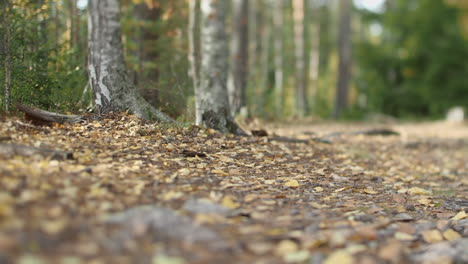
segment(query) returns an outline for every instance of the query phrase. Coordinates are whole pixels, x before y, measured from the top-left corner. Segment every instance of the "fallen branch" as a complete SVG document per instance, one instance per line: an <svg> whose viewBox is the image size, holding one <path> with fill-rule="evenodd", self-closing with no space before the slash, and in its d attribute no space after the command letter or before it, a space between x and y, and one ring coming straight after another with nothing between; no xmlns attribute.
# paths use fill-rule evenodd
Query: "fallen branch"
<svg viewBox="0 0 468 264"><path fill-rule="evenodd" d="M54 123L63 123L67 122L71 123L78 122L82 120L82 116L76 115L65 115L47 111L36 108L21 104L17 104L17 109L25 113L27 119L29 119L35 123L45 124Z"/></svg>
<svg viewBox="0 0 468 264"><path fill-rule="evenodd" d="M73 153L71 152L62 151L43 148L40 148L29 146L17 144L0 143L0 156L4 156L10 158L16 155L29 157L27 156L39 155L45 157L49 157L55 160L62 160L73 159Z"/></svg>

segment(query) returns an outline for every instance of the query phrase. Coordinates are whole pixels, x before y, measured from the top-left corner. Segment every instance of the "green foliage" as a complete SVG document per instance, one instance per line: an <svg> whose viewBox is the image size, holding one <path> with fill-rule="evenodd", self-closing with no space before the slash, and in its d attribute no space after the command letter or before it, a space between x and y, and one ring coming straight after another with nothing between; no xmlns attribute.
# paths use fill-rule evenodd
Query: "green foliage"
<svg viewBox="0 0 468 264"><path fill-rule="evenodd" d="M129 69L133 74L137 86L147 101L171 116L176 117L182 114L187 115L187 101L193 93L192 80L188 77L187 43L185 31L187 20L187 12L186 1L163 0L165 1L157 1L157 5L152 6L147 3L156 3L152 1L122 2L122 25L125 42L126 58Z"/></svg>
<svg viewBox="0 0 468 264"><path fill-rule="evenodd" d="M12 83L11 88L11 100L12 104L19 102L37 106L45 109L60 110L68 109L78 100L86 81L83 64L84 60L79 60L77 52L68 47L68 43L56 37L63 32L59 31L60 24L53 23L51 15L52 10L49 4L32 1L9 1L6 8L0 9L0 16L2 20L0 31L2 37L8 28L10 32L10 45L9 52L11 60ZM5 67L0 67L0 81L5 79ZM4 87L3 82L0 91L1 104L3 105ZM0 61L4 61L6 57L6 52L0 52ZM57 17L58 22L66 23L64 13L62 17Z"/></svg>
<svg viewBox="0 0 468 264"><path fill-rule="evenodd" d="M390 8L382 14L371 14L367 16L369 23L378 23L382 25L383 32L379 39L359 43L356 47L356 54L359 64L356 81L361 93L366 94L368 98L367 110L384 113L399 117L440 117L450 107L454 105L468 106L468 97L466 79L468 75L468 42L463 37L458 20L459 10L453 7L447 6L443 0L412 1L397 0L392 2Z"/></svg>

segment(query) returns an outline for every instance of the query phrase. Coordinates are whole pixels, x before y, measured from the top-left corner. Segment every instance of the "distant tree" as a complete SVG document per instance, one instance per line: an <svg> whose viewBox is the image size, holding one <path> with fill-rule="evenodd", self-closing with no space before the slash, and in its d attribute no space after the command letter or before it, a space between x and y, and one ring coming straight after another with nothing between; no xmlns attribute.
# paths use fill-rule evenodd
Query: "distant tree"
<svg viewBox="0 0 468 264"><path fill-rule="evenodd" d="M11 36L10 30L9 19L7 16L7 9L11 8L9 1L4 1L0 6L5 12L2 12L1 23L4 32L3 35L2 43L0 52L4 54L4 76L5 74L4 81L4 108L7 113L9 111L11 92L11 73L12 71L11 66L10 43L10 34Z"/></svg>
<svg viewBox="0 0 468 264"><path fill-rule="evenodd" d="M310 33L311 45L309 55L309 79L311 83L311 92L310 111L314 114L316 106L318 91L318 82L320 62L320 55L321 27L320 19L321 17L320 10L316 0L310 0L308 8L309 12L314 19L308 23L310 23L309 30L310 28Z"/></svg>
<svg viewBox="0 0 468 264"><path fill-rule="evenodd" d="M283 12L284 5L284 0L272 0L273 4L273 10L274 36L275 72L275 110L276 114L282 114L283 110L284 83L283 58L283 50L284 42L283 38L284 18Z"/></svg>
<svg viewBox="0 0 468 264"><path fill-rule="evenodd" d="M341 0L339 4L338 43L338 57L339 61L338 70L338 78L336 92L335 109L334 107L333 117L338 118L347 107L348 103L348 93L351 74L351 12L352 0Z"/></svg>
<svg viewBox="0 0 468 264"><path fill-rule="evenodd" d="M295 71L296 75L295 79L296 83L296 92L297 114L301 117L306 116L308 109L307 94L306 63L305 48L306 36L304 28L305 21L305 15L306 11L305 0L292 0L293 8L294 32L295 53L295 57L296 67Z"/></svg>
<svg viewBox="0 0 468 264"><path fill-rule="evenodd" d="M130 78L125 64L121 37L120 14L120 5L118 0L90 0L88 8L89 18L88 46L89 50L89 57L88 64L90 85L94 92L96 110L100 113L107 113L111 111L117 111L128 110L141 118L150 119L157 119L163 121L172 122L172 119L152 106L138 93L136 88Z"/></svg>
<svg viewBox="0 0 468 264"><path fill-rule="evenodd" d="M211 0L201 0L201 48L202 52L200 74L200 86L196 95L197 104L196 115L196 123L223 132L228 132L238 134L243 133L237 125L232 118L229 106L227 87L228 61L228 41L225 30L226 20L227 1Z"/></svg>
<svg viewBox="0 0 468 264"><path fill-rule="evenodd" d="M246 92L248 79L249 45L249 0L233 0L233 27L231 57L231 63L230 80L228 84L229 101L232 115L235 115L239 113L246 114L247 109L246 106Z"/></svg>

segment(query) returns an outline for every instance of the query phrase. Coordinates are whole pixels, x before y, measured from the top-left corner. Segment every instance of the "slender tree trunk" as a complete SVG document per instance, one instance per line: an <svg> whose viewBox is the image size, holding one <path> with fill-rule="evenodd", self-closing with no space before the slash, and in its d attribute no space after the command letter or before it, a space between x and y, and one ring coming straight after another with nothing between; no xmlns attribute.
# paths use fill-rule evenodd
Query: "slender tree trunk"
<svg viewBox="0 0 468 264"><path fill-rule="evenodd" d="M188 28L189 50L189 54L188 58L190 63L190 71L189 73L192 78L194 87L195 97L198 98L200 93L199 89L200 89L200 39L200 5L199 0L189 0L189 23ZM200 112L199 100L195 100L196 113Z"/></svg>
<svg viewBox="0 0 468 264"><path fill-rule="evenodd" d="M79 26L78 19L78 15L77 0L71 0L71 19L70 17L71 23L71 29L70 34L71 47L72 49L76 49L78 46L79 45L78 40L78 32Z"/></svg>
<svg viewBox="0 0 468 264"><path fill-rule="evenodd" d="M47 75L48 69L49 54L47 49L48 45L48 33L47 35L48 22L45 16L37 16L39 24L38 36L39 46L37 42L35 45L38 49L38 57L39 59L36 66L43 75ZM37 8L43 12L43 8L46 7L48 8L45 0L37 0Z"/></svg>
<svg viewBox="0 0 468 264"><path fill-rule="evenodd" d="M306 65L305 60L305 34L304 25L305 21L304 17L305 13L305 9L304 0L293 0L293 16L294 22L295 44L296 73L296 93L297 109L297 113L300 117L304 117L307 113L308 108L307 95Z"/></svg>
<svg viewBox="0 0 468 264"><path fill-rule="evenodd" d="M284 20L283 16L284 0L271 0L273 3L274 14L273 18L274 28L274 48L275 62L274 60L275 68L275 94L274 98L275 102L275 111L277 115L281 115L283 111L283 104L284 90L283 83L284 85L283 76L283 32Z"/></svg>
<svg viewBox="0 0 468 264"><path fill-rule="evenodd" d="M249 23L248 18L249 9L248 0L233 0L234 22L234 31L232 37L231 64L230 80L228 87L229 98L231 113L233 116L241 112L241 110L246 113L246 93L248 70L248 55L249 46L248 37L249 33L248 28Z"/></svg>
<svg viewBox="0 0 468 264"><path fill-rule="evenodd" d="M5 72L4 95L4 103L5 111L7 112L9 111L11 92L11 68L10 39L11 37L10 26L6 12L4 10L3 25L5 30L3 38L3 51L5 54L4 68ZM3 8L7 5L2 5Z"/></svg>
<svg viewBox="0 0 468 264"><path fill-rule="evenodd" d="M227 1L213 0L201 0L201 44L202 56L200 72L200 88L197 97L199 109L196 113L197 125L201 125L218 130L222 132L228 132L238 134L243 133L233 121L229 107L227 87L228 61L228 42L225 30L226 20Z"/></svg>
<svg viewBox="0 0 468 264"><path fill-rule="evenodd" d="M319 8L314 8L315 1L312 2L309 9L311 14L316 18L314 22L311 22L310 29L311 46L310 50L309 59L309 77L311 84L311 97L310 110L313 114L316 110L317 95L319 88L318 84L318 80L320 65L320 37L321 33L320 22L320 13Z"/></svg>
<svg viewBox="0 0 468 264"><path fill-rule="evenodd" d="M259 107L261 115L265 115L266 99L269 84L268 83L269 60L271 37L272 37L271 30L272 29L271 22L271 16L270 9L266 8L263 12L262 19L261 42L260 68L260 85L259 83L260 92L258 93L259 97ZM269 6L270 4L266 5Z"/></svg>
<svg viewBox="0 0 468 264"><path fill-rule="evenodd" d="M333 116L335 118L339 118L342 113L342 111L346 109L348 104L348 95L349 85L351 74L351 29L350 25L351 21L351 0L341 0L339 8L340 12L339 15L338 44L338 57L339 61L338 70L338 77L336 93L336 98L334 111Z"/></svg>
<svg viewBox="0 0 468 264"><path fill-rule="evenodd" d="M259 1L248 1L249 8L248 19L248 29L249 33L248 40L249 44L248 59L249 79L253 80L254 79L257 60L257 54L259 37L257 36L258 32L258 19L257 15L259 3Z"/></svg>
<svg viewBox="0 0 468 264"><path fill-rule="evenodd" d="M100 113L107 113L111 111L121 111L128 110L139 117L147 119L156 119L168 122L173 122L172 119L155 108L142 98L131 81L124 61L123 48L121 37L120 18L120 6L118 0L89 0L88 33L88 42L89 56L88 65L90 84L94 93L96 110Z"/></svg>

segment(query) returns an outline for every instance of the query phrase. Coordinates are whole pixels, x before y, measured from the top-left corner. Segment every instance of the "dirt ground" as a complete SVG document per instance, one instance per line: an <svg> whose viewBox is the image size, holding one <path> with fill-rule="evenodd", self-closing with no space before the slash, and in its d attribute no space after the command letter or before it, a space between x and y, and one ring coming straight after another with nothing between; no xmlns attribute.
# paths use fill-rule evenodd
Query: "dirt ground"
<svg viewBox="0 0 468 264"><path fill-rule="evenodd" d="M148 263L155 264L214 263L468 263L468 124L449 124L445 122L394 124L304 122L258 125L254 129L264 128L269 136L238 137L196 127L174 128L152 124L127 115L115 115L99 120L50 126L34 126L21 119L7 118L0 119L0 263Z"/></svg>

